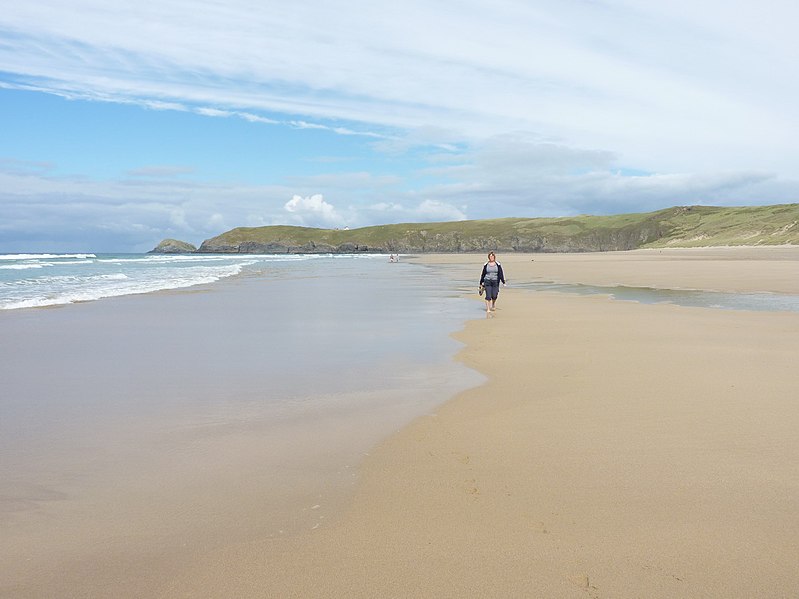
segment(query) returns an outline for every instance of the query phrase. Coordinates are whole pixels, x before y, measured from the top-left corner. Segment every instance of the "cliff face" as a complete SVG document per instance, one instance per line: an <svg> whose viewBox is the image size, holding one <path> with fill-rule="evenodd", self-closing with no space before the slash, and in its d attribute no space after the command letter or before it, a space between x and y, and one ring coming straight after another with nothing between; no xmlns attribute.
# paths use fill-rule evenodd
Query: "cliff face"
<svg viewBox="0 0 799 599"><path fill-rule="evenodd" d="M799 203L774 206L731 208L699 206L672 208L650 213L618 215L528 219L512 218L490 220L386 225L350 230L334 230L284 226L237 228L203 242L197 253L355 253L364 252L387 253L444 253L501 251L506 252L577 252L629 250L644 247L681 247L702 246L799 244ZM175 251L181 242L166 239L154 252Z"/></svg>
<svg viewBox="0 0 799 599"><path fill-rule="evenodd" d="M380 250L371 250L366 246L359 246L353 243L346 242L336 246L325 243L317 243L310 241L300 244L288 242L272 241L261 242L257 241L227 241L223 235L203 242L198 250L198 253L238 253L261 254L302 254L353 253L364 251L380 252Z"/></svg>

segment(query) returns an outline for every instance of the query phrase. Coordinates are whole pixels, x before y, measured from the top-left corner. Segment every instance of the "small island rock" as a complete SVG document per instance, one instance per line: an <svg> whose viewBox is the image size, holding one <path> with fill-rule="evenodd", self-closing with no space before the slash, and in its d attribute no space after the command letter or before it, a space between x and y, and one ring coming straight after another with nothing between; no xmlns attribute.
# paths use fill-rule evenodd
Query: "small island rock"
<svg viewBox="0 0 799 599"><path fill-rule="evenodd" d="M158 244L155 248L147 253L154 254L166 254L189 253L194 253L198 249L193 245L189 243L173 239L165 239Z"/></svg>

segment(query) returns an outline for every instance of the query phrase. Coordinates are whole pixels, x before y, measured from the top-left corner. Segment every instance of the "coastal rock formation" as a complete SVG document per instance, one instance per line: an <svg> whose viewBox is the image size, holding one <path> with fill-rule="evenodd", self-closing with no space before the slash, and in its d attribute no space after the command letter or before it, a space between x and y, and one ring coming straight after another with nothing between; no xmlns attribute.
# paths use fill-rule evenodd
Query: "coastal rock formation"
<svg viewBox="0 0 799 599"><path fill-rule="evenodd" d="M147 253L154 254L166 254L189 253L193 253L197 251L197 247L192 244L174 239L164 239L152 250Z"/></svg>

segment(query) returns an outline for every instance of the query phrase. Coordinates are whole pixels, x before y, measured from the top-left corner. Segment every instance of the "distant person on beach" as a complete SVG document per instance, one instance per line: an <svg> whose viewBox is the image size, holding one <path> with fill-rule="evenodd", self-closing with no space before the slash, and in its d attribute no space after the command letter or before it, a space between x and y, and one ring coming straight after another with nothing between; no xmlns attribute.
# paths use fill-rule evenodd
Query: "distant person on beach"
<svg viewBox="0 0 799 599"><path fill-rule="evenodd" d="M488 260L483 267L480 279L480 287L483 288L485 294L486 310L487 313L495 310L499 289L500 281L504 286L505 280L503 270L501 265L496 259L494 252L488 253Z"/></svg>

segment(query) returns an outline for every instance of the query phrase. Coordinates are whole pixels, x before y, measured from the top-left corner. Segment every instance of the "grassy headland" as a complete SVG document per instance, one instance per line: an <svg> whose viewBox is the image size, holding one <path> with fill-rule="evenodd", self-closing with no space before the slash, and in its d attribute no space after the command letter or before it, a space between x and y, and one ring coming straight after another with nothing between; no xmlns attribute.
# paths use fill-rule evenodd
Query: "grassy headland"
<svg viewBox="0 0 799 599"><path fill-rule="evenodd" d="M706 206L675 207L654 212L603 216L586 215L556 218L508 218L449 222L392 224L353 229L323 229L289 226L239 227L203 242L198 252L266 253L347 252L416 252L449 253L482 251L565 252L630 250L640 248L799 244L799 204L734 208Z"/></svg>

